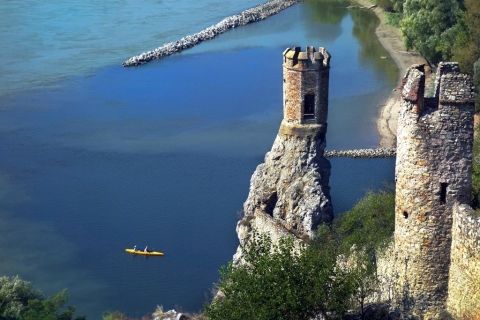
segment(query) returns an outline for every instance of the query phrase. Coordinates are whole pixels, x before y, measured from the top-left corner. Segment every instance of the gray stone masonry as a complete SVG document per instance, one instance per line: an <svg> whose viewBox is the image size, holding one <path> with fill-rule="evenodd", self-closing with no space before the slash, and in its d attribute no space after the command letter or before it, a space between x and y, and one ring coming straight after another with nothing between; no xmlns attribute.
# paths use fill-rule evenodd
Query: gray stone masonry
<svg viewBox="0 0 480 320"><path fill-rule="evenodd" d="M451 260L449 278L448 296L447 305L448 310L455 319L478 319L480 316L480 215L465 204L455 204L453 214Z"/></svg>
<svg viewBox="0 0 480 320"><path fill-rule="evenodd" d="M396 274L395 301L401 309L412 312L423 319L443 319L446 306L450 260L452 217L452 207L457 202L466 204L470 201L471 185L474 100L473 86L470 77L459 73L458 65L454 63L440 63L437 74L435 96L430 98L424 97L425 79L423 66L417 65L410 68L403 81L402 92L403 102L398 121L396 171L396 190L395 233L394 237L396 258L395 267Z"/></svg>

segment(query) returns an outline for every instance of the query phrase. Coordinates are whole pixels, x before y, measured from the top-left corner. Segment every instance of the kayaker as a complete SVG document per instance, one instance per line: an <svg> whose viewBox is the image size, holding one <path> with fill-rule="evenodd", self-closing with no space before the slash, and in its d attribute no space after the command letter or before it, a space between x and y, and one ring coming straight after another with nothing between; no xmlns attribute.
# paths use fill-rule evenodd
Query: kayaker
<svg viewBox="0 0 480 320"><path fill-rule="evenodd" d="M144 250L144 252L148 252L148 245L147 245Z"/></svg>
<svg viewBox="0 0 480 320"><path fill-rule="evenodd" d="M137 245L134 245L133 250L136 251L137 251L136 246Z"/></svg>

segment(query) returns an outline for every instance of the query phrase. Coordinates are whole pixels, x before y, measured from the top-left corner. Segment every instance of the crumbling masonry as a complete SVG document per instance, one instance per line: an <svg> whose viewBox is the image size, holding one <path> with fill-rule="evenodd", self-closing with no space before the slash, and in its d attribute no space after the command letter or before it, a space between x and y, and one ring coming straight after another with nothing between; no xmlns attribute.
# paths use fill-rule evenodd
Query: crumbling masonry
<svg viewBox="0 0 480 320"><path fill-rule="evenodd" d="M469 204L471 199L474 92L470 77L459 72L458 63L439 63L433 97L425 98L425 76L423 66L417 65L410 68L402 83L402 106L398 120L396 174L395 243L395 282L394 295L397 306L418 316L422 319L447 319L446 307L447 298L452 306L457 304L453 293L458 294L457 283L451 283L449 296L449 276L451 264L459 263L451 256L458 253L458 248L452 248L452 241L458 247L464 242L461 226L456 226L452 237L452 222L454 215L459 215L458 204ZM476 232L477 242L480 234L477 226ZM476 247L477 254L480 247Z"/></svg>

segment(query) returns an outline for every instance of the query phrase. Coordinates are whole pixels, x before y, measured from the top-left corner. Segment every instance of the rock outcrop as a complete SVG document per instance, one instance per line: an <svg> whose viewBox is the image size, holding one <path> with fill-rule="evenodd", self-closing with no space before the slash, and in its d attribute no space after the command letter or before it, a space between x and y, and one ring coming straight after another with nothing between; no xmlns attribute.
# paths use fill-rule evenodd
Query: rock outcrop
<svg viewBox="0 0 480 320"><path fill-rule="evenodd" d="M245 243L254 230L269 234L274 240L284 235L295 234L299 239L311 237L314 231L321 222L331 221L333 214L328 183L330 172L330 162L323 157L324 144L320 139L310 136L306 137L290 136L279 133L270 152L265 155L265 162L257 167L251 179L249 195L244 205L244 216L237 225L237 232L241 243Z"/></svg>

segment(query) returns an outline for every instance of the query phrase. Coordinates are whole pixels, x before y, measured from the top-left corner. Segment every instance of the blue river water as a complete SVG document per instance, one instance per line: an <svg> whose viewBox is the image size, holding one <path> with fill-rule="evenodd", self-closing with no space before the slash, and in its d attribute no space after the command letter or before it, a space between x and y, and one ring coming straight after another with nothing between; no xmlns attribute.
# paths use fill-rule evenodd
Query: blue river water
<svg viewBox="0 0 480 320"><path fill-rule="evenodd" d="M310 44L327 47L332 55L329 120L327 143L329 148L374 147L379 141L375 123L379 105L394 87L397 73L392 61L374 37L376 18L366 11L350 9L334 0L306 1L262 22L233 30L183 53L137 68L121 68L124 58L210 24L227 14L235 13L260 1L144 1L140 7L137 1L108 0L99 5L93 1L78 2L78 11L72 11L72 2L54 1L47 3L5 1L0 4L0 11L14 23L16 19L33 19L18 32L21 37L15 40L3 19L0 23L0 36L12 40L0 53L9 63L1 65L0 125L0 274L18 274L49 294L68 287L72 303L80 313L96 320L106 310L119 310L136 317L151 312L157 304L196 312L209 300L212 285L218 278L218 268L232 257L237 244L235 225L248 191L250 176L272 144L282 116L281 53L286 46ZM394 171L394 159L365 160L333 159L331 181L333 204L337 214L349 209L368 191L392 186ZM140 247L146 244L167 252L162 259L147 259L125 255L122 249L135 244ZM23 60L14 50L36 53ZM85 38L73 39L81 29Z"/></svg>

